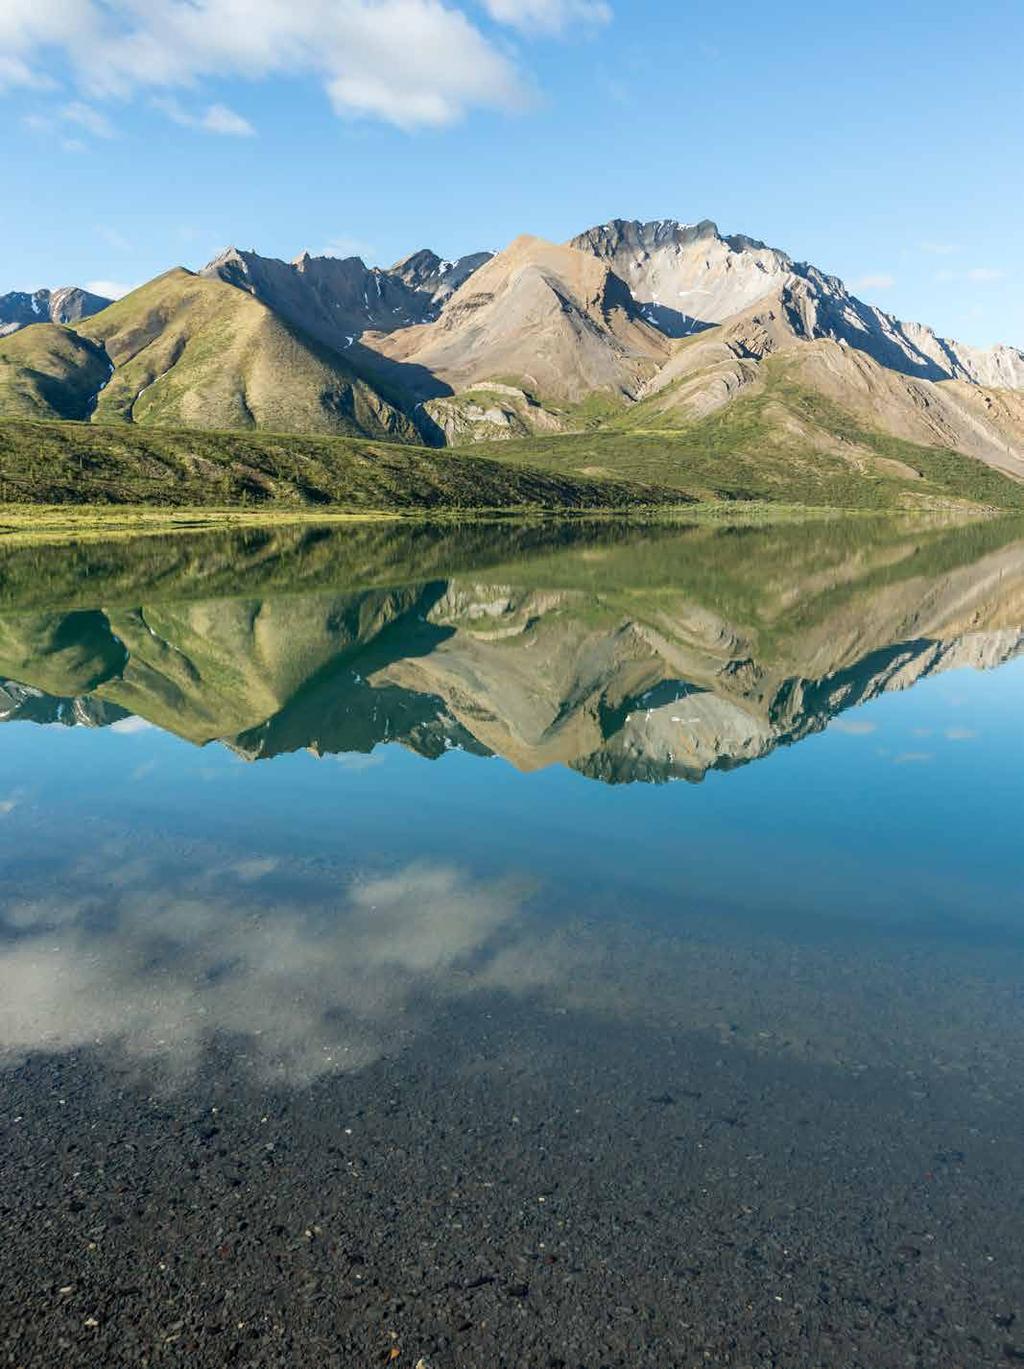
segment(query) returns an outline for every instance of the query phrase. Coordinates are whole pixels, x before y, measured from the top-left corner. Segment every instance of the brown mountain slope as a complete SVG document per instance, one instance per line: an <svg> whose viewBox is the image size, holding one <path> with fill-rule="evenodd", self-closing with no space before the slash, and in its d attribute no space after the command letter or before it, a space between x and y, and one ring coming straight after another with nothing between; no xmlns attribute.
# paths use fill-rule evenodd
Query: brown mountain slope
<svg viewBox="0 0 1024 1369"><path fill-rule="evenodd" d="M806 317L807 295L799 281L766 298L739 315L678 345L674 355L649 385L642 400L624 421L630 426L678 428L711 415L744 394L762 393L769 379L764 364L774 357L776 375L784 370L787 382L805 394L817 395L871 429L920 446L959 451L1018 478L1024 478L1024 391L990 389L959 380L934 382L883 366L866 353L837 340L812 338ZM849 447L828 428L812 433L780 404L773 412L772 431L776 437L804 437L810 446L835 451Z"/></svg>
<svg viewBox="0 0 1024 1369"><path fill-rule="evenodd" d="M642 318L624 284L597 257L532 237L521 237L479 269L450 297L438 321L382 337L364 339L392 358L423 367L459 392L490 382L508 383L549 406L573 406L598 393L617 399L636 396L670 353L666 338Z"/></svg>

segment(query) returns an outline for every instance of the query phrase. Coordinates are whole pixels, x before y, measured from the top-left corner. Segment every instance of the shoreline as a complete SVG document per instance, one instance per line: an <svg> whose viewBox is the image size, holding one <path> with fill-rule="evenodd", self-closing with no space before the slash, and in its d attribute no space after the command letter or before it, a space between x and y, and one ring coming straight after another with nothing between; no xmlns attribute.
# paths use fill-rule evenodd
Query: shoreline
<svg viewBox="0 0 1024 1369"><path fill-rule="evenodd" d="M248 527L315 526L382 523L430 525L603 521L636 525L716 523L745 526L871 518L961 522L981 521L1000 516L1001 510L903 510L774 504L766 501L716 502L625 509L593 508L450 508L406 510L376 510L312 507L262 509L188 506L172 508L137 505L58 505L0 504L0 546L39 544L239 529Z"/></svg>

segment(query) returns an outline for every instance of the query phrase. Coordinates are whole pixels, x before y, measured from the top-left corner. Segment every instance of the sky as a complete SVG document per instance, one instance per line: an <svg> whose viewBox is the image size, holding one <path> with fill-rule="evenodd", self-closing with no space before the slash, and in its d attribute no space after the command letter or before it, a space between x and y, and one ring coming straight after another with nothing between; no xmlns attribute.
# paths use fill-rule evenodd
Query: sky
<svg viewBox="0 0 1024 1369"><path fill-rule="evenodd" d="M800 0L712 7L685 0L0 0L0 291L75 283L117 294L176 264L197 268L229 244L291 259L301 251L353 255L384 266L425 245L446 256L501 247L522 231L561 241L611 217L716 220L723 232L744 232L840 276L864 299L965 342L1024 344L1024 3L877 0L841 7Z"/></svg>

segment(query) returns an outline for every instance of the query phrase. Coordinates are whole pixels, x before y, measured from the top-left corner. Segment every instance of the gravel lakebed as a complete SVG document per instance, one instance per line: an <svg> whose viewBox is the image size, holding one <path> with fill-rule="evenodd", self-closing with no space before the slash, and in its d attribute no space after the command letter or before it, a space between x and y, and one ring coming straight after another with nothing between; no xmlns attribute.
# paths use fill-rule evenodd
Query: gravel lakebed
<svg viewBox="0 0 1024 1369"><path fill-rule="evenodd" d="M215 1039L196 1068L176 1078L105 1049L33 1054L5 1069L0 1127L0 1364L16 1369L143 1365L486 1368L637 1369L641 1366L774 1366L780 1369L960 1369L1024 1362L1021 1105L950 1077L910 1080L888 1068L854 1070L752 1050L703 1031L661 1034L586 1012L557 1012L498 993L447 1006L431 1027L362 1069L269 1086L245 1066L246 1042Z"/></svg>

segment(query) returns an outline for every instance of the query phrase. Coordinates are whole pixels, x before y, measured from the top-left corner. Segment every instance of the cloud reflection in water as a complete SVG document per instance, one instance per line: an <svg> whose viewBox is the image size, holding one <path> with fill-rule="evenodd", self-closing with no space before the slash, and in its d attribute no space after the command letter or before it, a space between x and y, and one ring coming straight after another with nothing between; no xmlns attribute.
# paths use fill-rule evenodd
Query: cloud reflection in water
<svg viewBox="0 0 1024 1369"><path fill-rule="evenodd" d="M132 1059L153 1061L176 1074L193 1067L216 1036L238 1039L256 1073L297 1083L325 1073L362 1068L396 1045L429 1014L431 997L465 990L507 944L528 892L523 883L475 881L451 866L409 866L392 875L354 880L333 900L308 905L253 897L253 884L275 869L274 863L252 859L223 871L218 892L167 888L153 883L154 865L141 859L120 871L120 886L60 901L22 901L0 910L0 979L6 987L0 1003L0 1055L9 1059L37 1050L64 1052L95 1045L119 1047Z"/></svg>

